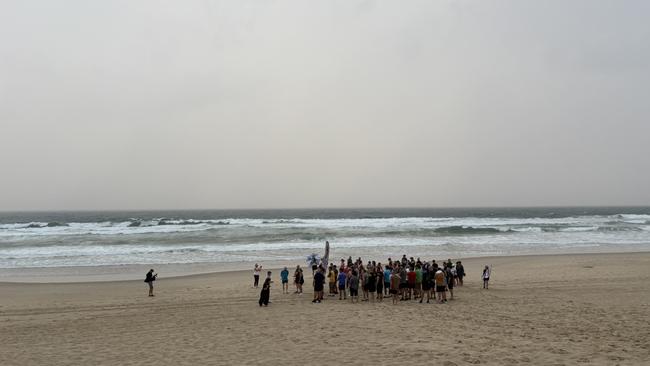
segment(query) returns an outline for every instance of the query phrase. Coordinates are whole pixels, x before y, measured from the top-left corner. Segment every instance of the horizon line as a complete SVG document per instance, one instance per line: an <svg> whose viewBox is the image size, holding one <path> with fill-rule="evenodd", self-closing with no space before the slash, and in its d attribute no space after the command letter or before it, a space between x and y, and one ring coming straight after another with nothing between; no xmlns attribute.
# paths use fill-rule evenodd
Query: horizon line
<svg viewBox="0 0 650 366"><path fill-rule="evenodd" d="M650 204L641 204L637 205L526 205L496 206L490 205L480 206L390 206L326 207L307 207L241 208L161 208L121 209L117 208L111 209L36 209L8 210L0 209L0 213L29 213L76 212L140 212L144 211L148 212L165 211L289 211L312 210L389 210L429 209L431 210L468 209L532 209L555 208L563 209L572 208L639 208L650 207Z"/></svg>

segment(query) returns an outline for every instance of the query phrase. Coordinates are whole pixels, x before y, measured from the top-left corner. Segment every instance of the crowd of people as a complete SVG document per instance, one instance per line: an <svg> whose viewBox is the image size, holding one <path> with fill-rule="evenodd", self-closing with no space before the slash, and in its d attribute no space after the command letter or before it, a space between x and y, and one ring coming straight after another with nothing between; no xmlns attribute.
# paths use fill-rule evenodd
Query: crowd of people
<svg viewBox="0 0 650 366"><path fill-rule="evenodd" d="M333 264L312 267L313 303L319 303L324 300L325 287L328 286L328 297L336 297L340 300L350 299L351 303L360 302L383 302L385 297L390 297L394 305L402 301L412 301L445 303L454 299L454 288L462 286L466 273L461 260L454 263L449 259L439 264L435 260L425 261L404 255L399 261L389 258L386 264L370 261L365 262L359 257L355 261L350 257L346 260L342 258L339 265ZM294 294L302 294L305 281L304 270L299 264L293 272L293 283L295 287ZM268 306L272 273L269 271L263 284L259 304ZM289 294L290 271L286 266L280 273L283 294ZM490 270L487 265L482 274L484 288L487 288ZM255 283L257 283L261 266L255 265Z"/></svg>

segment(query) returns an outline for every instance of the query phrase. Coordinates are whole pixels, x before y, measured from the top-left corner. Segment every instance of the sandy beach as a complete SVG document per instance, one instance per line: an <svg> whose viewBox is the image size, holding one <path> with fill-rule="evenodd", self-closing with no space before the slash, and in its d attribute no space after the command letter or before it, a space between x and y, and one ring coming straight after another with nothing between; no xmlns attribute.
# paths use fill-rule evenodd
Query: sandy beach
<svg viewBox="0 0 650 366"><path fill-rule="evenodd" d="M321 304L311 304L311 274L306 275L306 293L283 295L279 283L279 270L274 270L275 279L269 308L260 308L257 303L259 292L251 287L251 270L168 278L162 272L156 284L156 297L148 298L146 286L141 280L86 283L0 283L0 365L290 365L359 364L388 365L397 363L455 365L477 364L500 365L645 365L650 361L650 253L624 253L463 259L468 275L465 286L456 289L456 299L447 304L421 304L414 302L352 304L329 297ZM480 270L487 262L493 265L491 289L481 290Z"/></svg>

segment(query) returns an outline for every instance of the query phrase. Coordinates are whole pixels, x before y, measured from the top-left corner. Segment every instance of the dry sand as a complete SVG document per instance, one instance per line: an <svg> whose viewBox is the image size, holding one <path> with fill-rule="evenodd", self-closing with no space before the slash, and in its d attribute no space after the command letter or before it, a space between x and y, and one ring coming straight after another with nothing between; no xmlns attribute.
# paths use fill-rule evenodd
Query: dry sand
<svg viewBox="0 0 650 366"><path fill-rule="evenodd" d="M393 307L390 302L353 304L329 298L320 304L311 304L311 289L301 296L281 294L277 269L269 308L260 308L257 303L259 291L251 288L251 271L222 273L172 278L161 278L156 284L156 297L149 299L143 280L92 283L42 284L0 283L0 365L321 365L325 364L364 365L428 364L445 365L485 364L492 365L650 365L650 253L627 253L486 258L463 260L468 274L465 286L456 289L457 299L447 304L401 303ZM495 265L490 290L481 290L480 271L485 262Z"/></svg>

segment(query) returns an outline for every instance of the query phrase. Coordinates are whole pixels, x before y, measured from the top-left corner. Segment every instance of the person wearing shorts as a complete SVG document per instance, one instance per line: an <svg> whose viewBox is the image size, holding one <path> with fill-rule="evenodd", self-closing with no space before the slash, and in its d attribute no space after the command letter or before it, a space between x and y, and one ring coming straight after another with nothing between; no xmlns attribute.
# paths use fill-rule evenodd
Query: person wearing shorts
<svg viewBox="0 0 650 366"><path fill-rule="evenodd" d="M421 264L416 264L415 271L416 277L414 294L414 298L417 299L418 297L422 298L422 271ZM419 262L419 257L418 260Z"/></svg>
<svg viewBox="0 0 650 366"><path fill-rule="evenodd" d="M358 296L359 282L359 278L357 274L356 270L353 270L348 282L348 286L350 291L351 301L353 304L357 299L357 303L359 301Z"/></svg>
<svg viewBox="0 0 650 366"><path fill-rule="evenodd" d="M302 294L303 290L302 287L304 283L304 279L303 272L299 265L298 265L294 273L294 281L296 288L295 294Z"/></svg>
<svg viewBox="0 0 650 366"><path fill-rule="evenodd" d="M389 292L392 296L393 301L392 302L395 306L399 301L399 296L401 281L401 279L398 273L398 271L393 271L390 278L390 288Z"/></svg>
<svg viewBox="0 0 650 366"><path fill-rule="evenodd" d="M153 283L156 279L158 274L154 274L154 269L150 269L147 273L144 282L148 284L149 290L149 295L148 293L149 298L154 296L153 290L154 288Z"/></svg>
<svg viewBox="0 0 650 366"><path fill-rule="evenodd" d="M489 282L490 276L490 267L487 265L486 265L483 271L482 275L483 283L483 287L484 289L488 289Z"/></svg>
<svg viewBox="0 0 650 366"><path fill-rule="evenodd" d="M438 269L435 274L434 277L436 291L437 297L438 302L441 303L446 302L446 293L445 276L444 272L440 269Z"/></svg>
<svg viewBox="0 0 650 366"><path fill-rule="evenodd" d="M389 294L390 286L390 281L391 271L389 266L387 265L384 270L383 274L384 286L384 295L388 295Z"/></svg>
<svg viewBox="0 0 650 366"><path fill-rule="evenodd" d="M460 260L456 264L456 270L458 278L458 285L461 286L463 285L463 279L465 275L464 267L463 266Z"/></svg>
<svg viewBox="0 0 650 366"><path fill-rule="evenodd" d="M262 267L260 266L256 263L254 269L254 274L253 272L254 280L254 285L253 283L254 288L258 288L260 275Z"/></svg>
<svg viewBox="0 0 650 366"><path fill-rule="evenodd" d="M289 271L287 267L284 267L280 274L281 276L281 280L283 292L284 294L288 294L289 292L289 284L288 286L289 278Z"/></svg>
<svg viewBox="0 0 650 366"><path fill-rule="evenodd" d="M337 277L332 266L330 266L328 273L328 278L329 292L328 296L335 296L336 288Z"/></svg>
<svg viewBox="0 0 650 366"><path fill-rule="evenodd" d="M346 299L347 297L346 290L347 276L345 272L344 271L340 271L337 278L339 294L339 299Z"/></svg>
<svg viewBox="0 0 650 366"><path fill-rule="evenodd" d="M414 267L411 267L407 275L408 283L408 295L407 297L409 300L415 296L414 291L415 293L415 288L417 276L415 272Z"/></svg>

